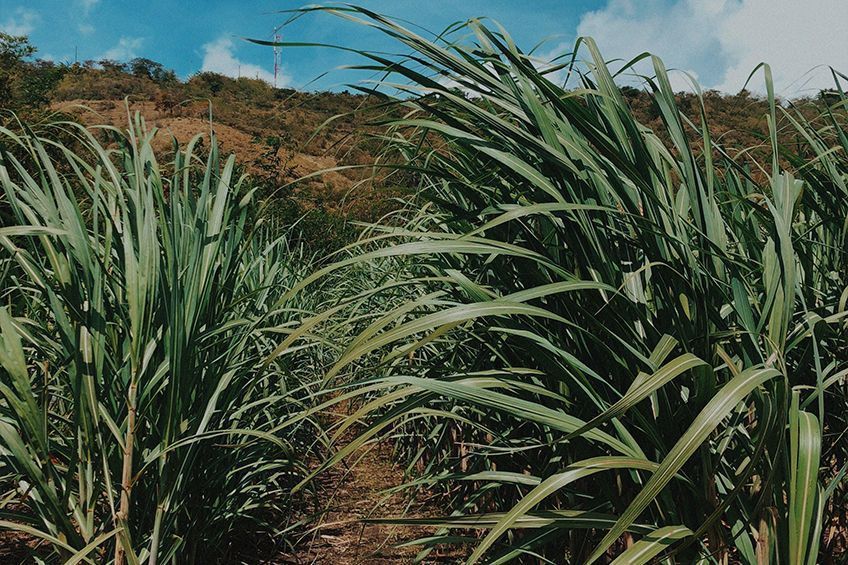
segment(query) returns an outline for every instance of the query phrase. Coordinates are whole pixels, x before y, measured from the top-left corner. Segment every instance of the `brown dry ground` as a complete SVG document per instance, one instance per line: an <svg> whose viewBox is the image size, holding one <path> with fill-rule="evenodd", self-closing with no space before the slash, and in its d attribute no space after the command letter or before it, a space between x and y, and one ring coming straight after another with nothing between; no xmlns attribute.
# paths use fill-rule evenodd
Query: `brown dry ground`
<svg viewBox="0 0 848 565"><path fill-rule="evenodd" d="M420 549L415 547L398 547L400 543L433 534L426 528L363 523L366 519L404 516L429 517L441 514L437 504L423 496L411 501L403 494L385 495L386 490L403 482L403 473L391 459L388 446L379 444L362 449L350 458L350 466L340 466L320 477L321 489L325 494L327 510L322 519L308 530L296 543L298 551L281 555L274 563L298 564L355 565L373 564L380 565L411 563ZM440 547L427 556L423 563L455 563L461 561L464 555L457 547Z"/></svg>
<svg viewBox="0 0 848 565"><path fill-rule="evenodd" d="M0 564L6 565L34 563L32 556L38 543L32 538L26 535L6 530L0 532Z"/></svg>
<svg viewBox="0 0 848 565"><path fill-rule="evenodd" d="M238 163L244 166L247 173L261 177L267 174L270 161L269 148L259 135L213 120L210 124L207 107L197 104L174 111L160 110L153 101L96 100L76 99L51 104L52 110L68 114L88 126L107 125L123 129L130 127L130 120L137 112L144 118L147 129L158 129L152 145L158 155L167 156L175 139L182 147L198 134L202 134L204 144L208 146L210 129L215 135L222 155L235 154ZM350 164L336 151L308 144L299 149L277 149L275 166L281 175L280 182L288 182L304 178L294 188L294 197L307 209L320 206L337 213L360 215L382 198L366 183L358 182L364 173L348 169L343 174L334 168Z"/></svg>
<svg viewBox="0 0 848 565"><path fill-rule="evenodd" d="M174 138L183 146L198 134L203 134L207 143L210 126L209 118L188 114L178 115L157 109L153 101L133 101L128 104L122 100L73 100L54 104L52 109L73 115L86 125L104 124L122 128L130 127L130 118L137 112L144 118L148 128L157 128L161 134L156 136L153 144L155 151L164 153L170 150ZM249 172L256 172L251 157L261 154L267 148L260 140L244 131L213 120L211 126L224 154L234 153L242 164L247 164ZM336 158L330 155L317 155L298 152L282 155L298 176L304 176L338 166ZM337 172L329 172L320 177L326 182L332 183L341 189L350 189L351 181Z"/></svg>

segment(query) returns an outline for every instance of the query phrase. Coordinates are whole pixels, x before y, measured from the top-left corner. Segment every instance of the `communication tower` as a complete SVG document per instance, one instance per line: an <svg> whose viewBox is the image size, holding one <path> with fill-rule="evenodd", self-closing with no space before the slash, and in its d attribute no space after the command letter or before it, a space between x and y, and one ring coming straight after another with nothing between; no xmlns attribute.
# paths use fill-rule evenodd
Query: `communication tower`
<svg viewBox="0 0 848 565"><path fill-rule="evenodd" d="M275 44L273 48L274 58L274 88L277 88L277 82L278 74L281 68L281 50L279 44L281 40L281 35L275 32L274 37L274 42Z"/></svg>

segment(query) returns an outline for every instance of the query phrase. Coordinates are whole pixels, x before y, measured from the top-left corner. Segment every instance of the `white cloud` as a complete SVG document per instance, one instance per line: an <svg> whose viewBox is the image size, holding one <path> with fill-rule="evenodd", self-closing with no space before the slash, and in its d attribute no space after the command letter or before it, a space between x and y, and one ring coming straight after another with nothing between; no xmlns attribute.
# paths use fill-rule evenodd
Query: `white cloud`
<svg viewBox="0 0 848 565"><path fill-rule="evenodd" d="M227 76L237 78L237 77L258 78L270 84L274 83L274 73L258 65L244 62L238 59L235 54L236 46L232 39L227 36L223 36L203 46L204 53L201 71L215 72ZM285 72L278 72L277 87L284 87L290 84L292 79ZM272 56L269 48L268 53L269 60Z"/></svg>
<svg viewBox="0 0 848 565"><path fill-rule="evenodd" d="M828 69L821 66L831 66L842 72L848 71L848 3L843 0L745 0L723 20L719 29L719 36L730 63L717 87L723 90L734 91L740 89L755 66L762 61L771 64L776 92L784 95L815 94L819 89L833 87L833 80ZM762 84L761 74L753 79Z"/></svg>
<svg viewBox="0 0 848 565"><path fill-rule="evenodd" d="M90 35L95 32L95 27L87 21L90 13L95 6L99 4L100 0L78 0L80 6L81 6L84 21L78 25L79 32L83 35Z"/></svg>
<svg viewBox="0 0 848 565"><path fill-rule="evenodd" d="M594 36L604 57L628 59L647 50L662 57L667 67L681 69L699 77L704 87L734 92L741 89L750 73L759 62L768 62L772 67L776 91L779 95L794 96L833 86L827 69L820 69L810 75L803 75L818 65L830 65L840 70L848 70L848 2L842 0L673 0L610 0L603 9L584 14L578 27L578 35ZM672 87L689 90L687 78L681 73L671 73ZM762 74L753 78L749 90L764 91ZM652 75L650 64L645 62L636 69Z"/></svg>
<svg viewBox="0 0 848 565"><path fill-rule="evenodd" d="M144 41L144 38L136 37L129 37L125 36L120 38L117 44L100 55L99 59L105 59L119 61L126 61L135 58Z"/></svg>
<svg viewBox="0 0 848 565"><path fill-rule="evenodd" d="M605 8L585 14L581 19L577 32L579 36L590 36L595 39L602 54L608 59L620 59L619 63L613 66L615 70L631 59L647 51L661 56L668 69L675 69L668 74L674 88L680 90L692 90L687 76L677 69L698 77L714 67L719 61L721 45L714 32L727 3L722 0L678 0L669 6L663 0L648 0L638 3L631 0L610 0ZM635 72L650 76L654 74L649 60L644 60L635 67ZM703 69L700 73L694 69Z"/></svg>
<svg viewBox="0 0 848 565"><path fill-rule="evenodd" d="M0 31L15 36L29 35L35 29L35 25L40 19L39 14L35 11L23 8L17 8L11 16L7 17L5 21L0 22Z"/></svg>

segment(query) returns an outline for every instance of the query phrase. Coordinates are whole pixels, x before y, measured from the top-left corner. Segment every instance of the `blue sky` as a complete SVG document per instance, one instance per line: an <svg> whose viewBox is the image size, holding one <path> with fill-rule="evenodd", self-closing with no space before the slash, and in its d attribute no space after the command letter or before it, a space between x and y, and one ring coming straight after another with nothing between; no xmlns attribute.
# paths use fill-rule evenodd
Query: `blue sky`
<svg viewBox="0 0 848 565"><path fill-rule="evenodd" d="M410 19L431 31L439 31L452 22L485 15L504 24L519 44L526 48L544 40L543 55L552 56L568 51L578 35L593 35L608 58L627 58L647 49L661 55L669 67L685 70L705 87L734 92L741 88L751 69L764 60L773 65L779 94L811 93L830 84L827 71L820 65L832 65L848 74L848 0L393 0L359 0L360 4L379 12ZM273 29L288 17L278 11L300 7L307 2L287 0L257 0L246 2L231 0L0 0L0 31L29 34L41 57L73 62L75 49L79 60L109 58L123 61L139 55L160 61L184 78L202 69L271 79L273 66L271 49L246 43L240 37L270 38ZM290 48L284 50L282 84L298 88L337 88L360 77L336 71L317 82L310 82L324 72L356 61L352 56L325 49ZM398 49L388 39L356 25L324 15L306 17L282 31L285 40L324 42L371 49ZM687 88L687 77L682 73L674 74L676 87Z"/></svg>

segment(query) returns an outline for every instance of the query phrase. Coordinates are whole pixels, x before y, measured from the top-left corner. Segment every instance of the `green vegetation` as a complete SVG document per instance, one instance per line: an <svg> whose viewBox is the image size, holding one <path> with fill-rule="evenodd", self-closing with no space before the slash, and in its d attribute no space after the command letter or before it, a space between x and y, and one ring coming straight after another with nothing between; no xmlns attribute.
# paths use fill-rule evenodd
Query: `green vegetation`
<svg viewBox="0 0 848 565"><path fill-rule="evenodd" d="M848 214L848 142L843 94L811 122L801 110L767 99L766 161L751 166L751 154L737 159L712 136L703 105L692 119L680 113L661 60L651 59L656 76L647 83L661 119L652 131L637 121L594 43L583 40L579 56L588 58L579 89L564 91L525 53L506 36L472 20L462 32L475 38L474 46L429 41L367 10L339 9L332 12L377 27L415 53L402 61L367 52L368 66L387 70L386 86L403 84L405 117L392 123L391 143L403 162L415 168L423 199L430 202L405 230L386 230L381 247L360 257L370 263L386 256L407 258L407 301L380 314L354 339L324 378L333 384L359 374L364 405L342 427L367 422L360 436L326 464L333 464L358 444L392 431L397 454L415 477L410 486L442 487L454 512L439 519L394 521L432 524L441 530L422 544L471 543L470 562L544 559L554 562L589 563L618 556L616 563L644 563L663 553L675 561L815 563L838 549L824 532L845 513L846 427L846 218ZM379 372L357 373L358 364L377 354ZM799 141L788 147L777 141L789 133ZM771 90L768 67L759 70Z"/></svg>
<svg viewBox="0 0 848 565"><path fill-rule="evenodd" d="M127 134L110 130L115 149L104 149L87 130L67 123L80 139L76 153L58 146L59 157L47 156L50 138L20 137L0 129L3 146L13 145L29 157L29 167L4 151L0 176L15 222L0 229L3 304L0 311L3 479L7 494L2 524L39 538L63 559L102 563L114 552L115 563L206 563L235 558L254 544L277 540L292 519L289 488L302 479L314 432L308 419L285 429L276 428L279 419L302 409L314 369L310 349L294 357L292 363L261 364L276 344L276 332L314 306L302 300L279 301L280 296L309 270L310 257L287 246L286 239L256 224L252 191L233 175L234 156L223 161L213 144L205 161L198 158L192 144L177 150L168 166L158 165L142 122Z"/></svg>
<svg viewBox="0 0 848 565"><path fill-rule="evenodd" d="M262 134L269 158L246 175L212 143L200 151L198 137L163 158L139 116L128 131L57 123L38 133L0 127L0 282L0 483L5 493L0 526L30 535L45 561L140 563L252 562L279 549L311 516L314 479L379 441L389 444L408 481L388 488L437 495L441 517L388 516L378 522L430 526L433 534L417 541L422 561L441 543L467 548L467 562L638 563L813 563L846 556L848 430L848 100L834 71L835 90L818 99L781 103L772 94L769 67L756 69L769 96L673 93L662 61L654 57L646 92L620 86L592 40L581 40L575 57L545 64L517 47L506 33L474 20L432 41L364 8L313 8L382 30L412 55L361 52L364 70L386 73L366 100L378 101L382 122L367 125L385 145L357 156L377 161L375 186L401 186L414 195L401 206L373 208L374 222L355 241L317 262L304 248L317 239L333 251L354 237L348 224L326 216L306 229L293 228L301 209L276 199L287 135ZM202 88L241 109L268 97L265 112L280 110L273 88L203 73L182 84L151 60L123 68L97 67L63 77L59 91L75 80L162 89ZM725 105L742 105L751 121L743 135L726 123Z"/></svg>
<svg viewBox="0 0 848 565"><path fill-rule="evenodd" d="M46 104L50 93L61 78L61 71L57 72L54 65L40 61L36 63L25 63L25 60L36 52L35 47L30 44L26 36L14 36L0 32L0 99L3 103L3 108L15 110Z"/></svg>

